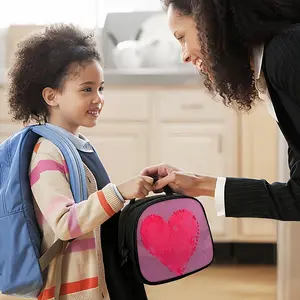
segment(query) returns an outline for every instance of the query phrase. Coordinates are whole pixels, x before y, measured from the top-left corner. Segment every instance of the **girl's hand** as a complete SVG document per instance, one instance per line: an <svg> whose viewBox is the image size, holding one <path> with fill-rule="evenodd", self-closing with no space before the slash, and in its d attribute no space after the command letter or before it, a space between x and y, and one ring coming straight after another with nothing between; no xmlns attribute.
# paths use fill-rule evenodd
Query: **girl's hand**
<svg viewBox="0 0 300 300"><path fill-rule="evenodd" d="M152 177L150 177L141 175L136 177L135 177L119 185L117 185L117 187L119 191L125 200L130 200L136 198L143 198L147 196L152 189L153 181L154 181Z"/></svg>

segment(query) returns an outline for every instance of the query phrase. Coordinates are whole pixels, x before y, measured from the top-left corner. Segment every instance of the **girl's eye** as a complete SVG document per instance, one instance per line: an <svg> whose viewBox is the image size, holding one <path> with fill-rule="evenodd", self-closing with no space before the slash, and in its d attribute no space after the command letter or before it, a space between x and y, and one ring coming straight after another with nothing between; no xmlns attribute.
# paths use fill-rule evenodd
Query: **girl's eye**
<svg viewBox="0 0 300 300"><path fill-rule="evenodd" d="M91 92L93 90L90 88L86 88L82 91L87 92Z"/></svg>
<svg viewBox="0 0 300 300"><path fill-rule="evenodd" d="M98 91L103 92L104 88L103 86L98 89L100 90Z"/></svg>

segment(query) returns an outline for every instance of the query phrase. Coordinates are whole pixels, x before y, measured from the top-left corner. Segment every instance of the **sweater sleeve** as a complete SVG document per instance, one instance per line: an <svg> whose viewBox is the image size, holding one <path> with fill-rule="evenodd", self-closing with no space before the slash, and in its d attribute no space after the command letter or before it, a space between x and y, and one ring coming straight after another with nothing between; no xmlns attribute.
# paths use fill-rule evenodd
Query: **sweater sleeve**
<svg viewBox="0 0 300 300"><path fill-rule="evenodd" d="M114 190L112 184L108 184L102 189L92 194L85 200L79 203L75 203L71 192L67 166L61 153L57 147L48 140L43 139L37 145L33 154L29 170L31 189L35 200L43 216L50 226L57 237L62 240L67 240L79 237L91 231L103 223L117 212L120 211L124 204L119 199Z"/></svg>

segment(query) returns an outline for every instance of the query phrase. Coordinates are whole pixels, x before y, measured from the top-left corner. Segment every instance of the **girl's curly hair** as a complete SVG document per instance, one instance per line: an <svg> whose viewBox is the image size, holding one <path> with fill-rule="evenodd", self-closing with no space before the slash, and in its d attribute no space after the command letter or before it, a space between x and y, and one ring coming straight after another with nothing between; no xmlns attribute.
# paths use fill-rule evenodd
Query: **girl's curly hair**
<svg viewBox="0 0 300 300"><path fill-rule="evenodd" d="M257 97L257 93L254 82L254 73L250 65L253 47L269 41L277 34L284 29L292 24L300 22L300 0L161 0L166 10L171 4L183 15L193 17L194 21L196 22L204 67L213 77L213 82L209 80L207 74L202 74L206 77L204 83L208 90L214 94L219 94L223 99L225 106L233 106L239 109L247 111L251 109L252 105Z"/></svg>
<svg viewBox="0 0 300 300"><path fill-rule="evenodd" d="M82 64L88 61L96 60L100 62L100 56L96 48L92 33L87 34L73 25L56 24L45 28L45 30L31 35L18 44L18 48L14 56L14 60L9 72L9 77L8 100L10 108L10 112L13 116L13 120L21 121L25 124L33 120L41 123L48 121L48 107L42 96L43 88L50 87L54 89L62 90L68 73L70 64L75 63Z"/></svg>

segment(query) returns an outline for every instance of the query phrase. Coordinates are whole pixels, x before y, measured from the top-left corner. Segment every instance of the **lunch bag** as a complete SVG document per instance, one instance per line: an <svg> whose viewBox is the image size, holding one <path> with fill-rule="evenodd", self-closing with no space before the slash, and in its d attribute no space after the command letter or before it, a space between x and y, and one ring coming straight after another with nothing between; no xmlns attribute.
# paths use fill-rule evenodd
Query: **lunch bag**
<svg viewBox="0 0 300 300"><path fill-rule="evenodd" d="M145 284L152 285L157 285L162 284L180 279L206 268L212 263L214 256L214 250L213 241L210 228L205 211L200 201L195 198L180 194L175 194L167 187L164 194L155 195L137 201L133 200L122 210L119 221L119 251L123 268L129 267L133 269L137 280Z"/></svg>

